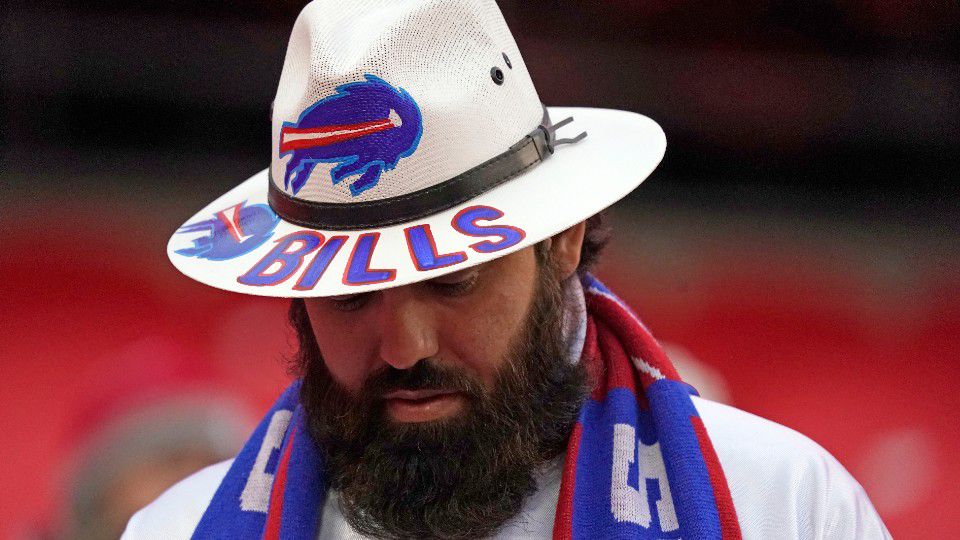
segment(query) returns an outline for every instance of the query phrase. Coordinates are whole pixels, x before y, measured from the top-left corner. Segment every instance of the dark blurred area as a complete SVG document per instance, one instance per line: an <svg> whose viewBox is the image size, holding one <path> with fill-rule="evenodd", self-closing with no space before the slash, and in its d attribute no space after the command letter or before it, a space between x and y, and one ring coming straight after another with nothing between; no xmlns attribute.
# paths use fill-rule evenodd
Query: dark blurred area
<svg viewBox="0 0 960 540"><path fill-rule="evenodd" d="M659 121L668 136L667 155L657 172L614 210L615 239L598 273L632 303L658 336L682 347L683 355L726 401L804 432L833 452L862 483L896 538L948 538L960 535L957 389L960 382L960 206L960 8L955 0L912 1L874 0L699 2L594 1L499 1L545 104L608 107L637 111ZM71 384L81 372L128 368L120 352L148 337L189 349L190 363L213 369L215 382L255 411L262 411L286 382L284 303L210 290L177 274L163 253L169 235L203 205L269 164L269 113L290 29L303 1L38 2L3 5L0 56L0 217L3 293L0 395L4 395L1 484L12 487L0 501L0 537L57 530L72 486L60 470L75 454L68 432L82 391Z"/></svg>
<svg viewBox="0 0 960 540"><path fill-rule="evenodd" d="M646 5L622 0L587 4L556 0L536 3L501 2L545 103L619 108L640 111L660 121L669 137L670 151L659 173L672 181L651 183L641 195L646 199L676 199L725 208L757 207L763 210L842 213L868 219L897 219L908 225L927 225L955 211L956 179L960 166L960 97L958 6L951 0L924 2L863 1L702 3L677 0ZM60 2L36 2L27 7L7 7L4 28L3 68L5 172L34 176L40 171L72 173L59 182L126 185L128 175L194 171L205 163L210 184L225 188L264 164L269 143L268 116L290 27L303 2L233 2L86 2L82 7Z"/></svg>

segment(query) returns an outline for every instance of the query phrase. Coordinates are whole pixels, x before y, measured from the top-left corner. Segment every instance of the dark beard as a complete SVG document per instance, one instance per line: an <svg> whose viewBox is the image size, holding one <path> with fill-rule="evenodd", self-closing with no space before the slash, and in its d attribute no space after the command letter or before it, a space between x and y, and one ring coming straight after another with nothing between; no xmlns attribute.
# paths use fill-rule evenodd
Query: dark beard
<svg viewBox="0 0 960 540"><path fill-rule="evenodd" d="M298 322L294 305L290 312L301 339L301 364L304 374L300 398L307 414L308 428L324 459L329 487L340 491L341 510L353 529L368 536L383 538L475 538L488 536L519 512L525 498L536 489L534 470L563 451L588 389L585 369L567 357L568 346L562 333L563 293L550 260L540 262L537 292L524 328L516 337L490 391L469 375L427 358L406 371L388 367L370 377L356 398L336 384L319 354L309 326L304 309ZM400 424L389 420L380 396L392 390L438 388L461 391L467 397L468 407L455 418L439 422ZM313 351L305 350L304 345L313 342Z"/></svg>

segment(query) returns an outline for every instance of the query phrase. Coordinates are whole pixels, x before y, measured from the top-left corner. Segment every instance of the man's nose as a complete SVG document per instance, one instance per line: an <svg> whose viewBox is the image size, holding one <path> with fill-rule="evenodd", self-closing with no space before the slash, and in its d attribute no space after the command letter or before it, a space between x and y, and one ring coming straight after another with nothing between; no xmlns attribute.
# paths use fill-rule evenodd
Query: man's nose
<svg viewBox="0 0 960 540"><path fill-rule="evenodd" d="M380 323L380 357L387 364L397 369L407 369L413 367L418 361L434 356L438 353L438 343L435 318L429 307L407 291L384 291L383 312Z"/></svg>

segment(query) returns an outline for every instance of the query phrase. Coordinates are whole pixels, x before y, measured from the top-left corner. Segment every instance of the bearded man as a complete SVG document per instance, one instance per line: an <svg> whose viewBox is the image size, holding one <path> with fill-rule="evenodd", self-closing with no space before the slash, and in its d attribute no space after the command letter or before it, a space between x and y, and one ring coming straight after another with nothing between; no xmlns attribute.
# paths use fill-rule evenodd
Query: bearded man
<svg viewBox="0 0 960 540"><path fill-rule="evenodd" d="M600 212L633 190L657 166L665 151L664 133L647 117L621 111L543 107L505 22L493 0L375 0L345 3L317 0L304 9L294 26L274 106L272 165L214 202L173 235L167 252L180 271L206 284L238 292L292 298L289 318L298 335L297 381L281 396L235 459L203 470L175 486L131 519L124 538L883 538L889 536L862 489L834 459L810 440L781 426L697 397L631 310L589 273L606 239ZM576 115L569 137L557 137Z"/></svg>

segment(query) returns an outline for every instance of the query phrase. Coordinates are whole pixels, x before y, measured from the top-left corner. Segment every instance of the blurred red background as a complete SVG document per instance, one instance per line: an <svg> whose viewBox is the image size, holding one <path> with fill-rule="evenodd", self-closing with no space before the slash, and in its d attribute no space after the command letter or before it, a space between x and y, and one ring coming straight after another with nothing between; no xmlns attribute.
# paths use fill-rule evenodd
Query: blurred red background
<svg viewBox="0 0 960 540"><path fill-rule="evenodd" d="M951 537L959 533L960 511L953 502L960 496L960 466L954 457L960 449L957 403L960 303L957 267L897 267L916 253L888 252L885 260L867 245L825 245L809 230L766 228L762 231L709 217L620 205L613 214L616 236L597 273L633 305L661 339L681 346L708 369L708 390L719 388L732 404L803 432L834 453L862 483L896 537ZM2 462L0 484L18 487L0 494L0 523L21 525L55 515L63 490L59 474L78 440L70 433L74 407L88 399L74 382L93 371L132 369L117 363L117 351L150 337L179 346L184 360L218 376L215 382L260 414L287 383L286 363L292 339L285 322L286 301L218 292L178 275L161 250L170 231L158 225L162 213L156 206L133 208L109 218L62 200L55 223L43 230L6 240L3 265L5 309L0 312L4 350ZM16 214L0 222L1 230L17 230ZM929 253L928 248L908 241L901 249ZM98 220L96 233L83 225Z"/></svg>

